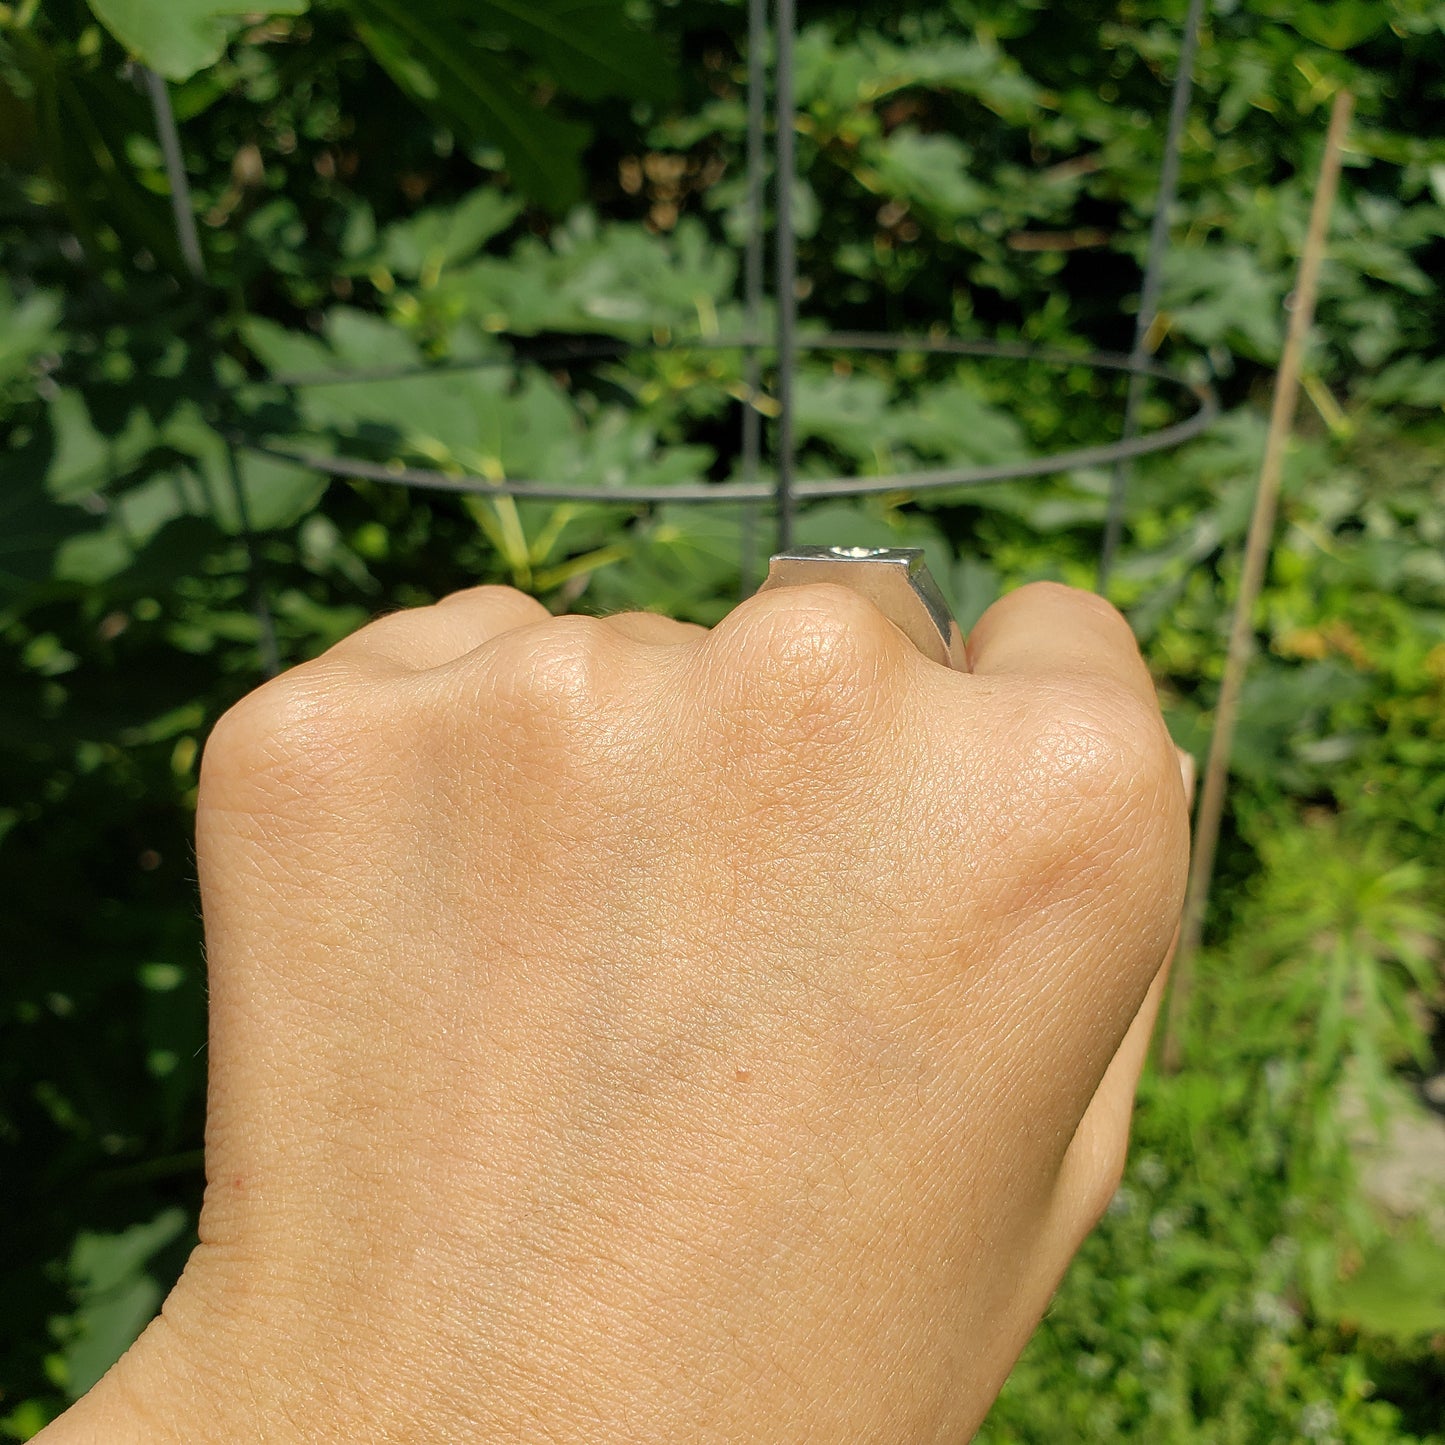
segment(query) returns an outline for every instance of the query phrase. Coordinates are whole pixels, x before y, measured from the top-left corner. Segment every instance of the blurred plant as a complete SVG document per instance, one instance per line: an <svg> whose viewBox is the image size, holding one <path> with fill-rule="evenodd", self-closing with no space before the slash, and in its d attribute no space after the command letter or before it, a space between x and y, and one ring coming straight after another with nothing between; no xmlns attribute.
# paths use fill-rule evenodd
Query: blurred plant
<svg viewBox="0 0 1445 1445"><path fill-rule="evenodd" d="M142 0L63 0L41 16L34 2L6 8L7 57L22 83L18 98L32 102L35 132L57 192L93 248L108 240L108 229L173 261L176 254L163 207L134 183L127 136L146 132L142 97L110 73L92 14L128 54L175 83L186 81L221 59L229 42L244 31L258 40L309 41L308 11L341 16L395 86L494 170L505 169L520 193L556 210L582 195L581 155L591 129L550 103L557 90L586 102L619 95L635 102L664 102L672 96L674 71L655 36L611 0L483 0L467 6L452 0L321 0L269 0L260 6L233 0L182 0L163 6ZM88 198L99 192L111 203L103 212L88 208Z"/></svg>
<svg viewBox="0 0 1445 1445"><path fill-rule="evenodd" d="M1388 1107L1387 1070L1423 1049L1421 1006L1440 989L1433 960L1445 935L1445 919L1424 869L1395 860L1379 834L1356 838L1339 819L1319 815L1306 825L1277 817L1259 839L1262 863L1228 947L1201 958L1200 1008L1191 1021L1191 1062L1180 1075L1147 1077L1136 1115L1134 1155L1124 1184L1075 1266L981 1435L981 1443L1143 1439L1163 1445L1217 1445L1266 1439L1330 1439L1341 1445L1408 1445L1445 1439L1429 1401L1437 1371L1427 1330L1403 1330L1408 1309L1422 1322L1445 1267L1445 1245L1415 1239L1391 1241L1362 1207L1338 1102L1343 1087L1362 1088L1376 1109ZM1366 1360L1343 1353L1337 1320L1391 1331L1395 1353ZM1421 1384L1408 1414L1378 1395L1378 1377L1412 1360ZM1407 1291L1399 1286L1406 1259L1414 1272ZM1360 1270L1360 1243L1377 1248Z"/></svg>
<svg viewBox="0 0 1445 1445"><path fill-rule="evenodd" d="M1263 875L1254 897L1244 912L1239 956L1257 969L1257 1008L1253 1011L1260 1046L1277 1049L1291 1038L1305 1046L1297 1054L1308 1073L1305 1091L1316 1103L1315 1133L1322 1141L1331 1127L1333 1095L1347 1080L1361 1089L1368 1104L1378 1112L1387 1108L1387 1084L1401 1064L1425 1068L1430 1060L1428 1007L1442 1002L1439 962L1445 941L1445 910L1439 906L1429 872L1421 863L1393 858L1387 836L1379 831L1353 841L1328 815L1303 826L1276 826L1259 839Z"/></svg>

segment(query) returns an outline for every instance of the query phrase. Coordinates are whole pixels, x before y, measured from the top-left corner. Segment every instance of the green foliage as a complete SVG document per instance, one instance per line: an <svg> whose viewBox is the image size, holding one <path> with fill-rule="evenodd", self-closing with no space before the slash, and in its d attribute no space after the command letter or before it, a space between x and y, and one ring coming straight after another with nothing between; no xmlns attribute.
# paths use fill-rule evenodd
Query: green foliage
<svg viewBox="0 0 1445 1445"><path fill-rule="evenodd" d="M1413 1046L1413 1032L1383 1000L1400 998L1400 978L1414 969L1422 951L1445 942L1445 920L1423 871L1390 858L1376 838L1359 841L1324 819L1268 834L1264 866L1242 907L1234 945L1201 959L1200 1006L1190 1024L1189 1066L1180 1075L1147 1079L1137 1110L1134 1153L1126 1181L1081 1255L979 1439L984 1443L1142 1439L1158 1445L1328 1439L1347 1445L1411 1445L1442 1440L1439 1410L1378 1398L1367 1360L1350 1354L1335 1322L1389 1334L1427 1383L1432 1371L1427 1330L1437 1317L1442 1248L1421 1239L1380 1240L1346 1283L1336 1282L1337 1242L1354 1209L1352 1166L1332 1103L1342 1079ZM1407 1268L1425 1288L1402 1291L1398 1275ZM1338 1027L1346 1010L1354 1017L1349 1032Z"/></svg>
<svg viewBox="0 0 1445 1445"><path fill-rule="evenodd" d="M1241 952L1257 961L1265 992L1252 1016L1254 1025L1276 1046L1291 1035L1301 1047L1301 1062L1310 1075L1310 1092L1326 1102L1350 1069L1371 1103L1382 1103L1391 1068L1404 1064L1429 1065L1428 1038L1415 1001L1436 1001L1435 966L1445 934L1445 914L1427 902L1430 873L1419 861L1394 862L1380 833L1353 849L1322 838L1323 826L1273 830L1261 839L1261 859L1269 870L1270 888Z"/></svg>
<svg viewBox="0 0 1445 1445"><path fill-rule="evenodd" d="M758 580L769 518L738 504L619 506L607 488L739 478L746 359L719 343L741 332L743 6L597 0L295 0L266 6L29 0L0 9L0 670L0 859L12 893L0 918L0 1167L12 1179L0 1241L11 1329L0 1355L1 1428L26 1439L122 1347L179 1266L199 1199L205 1007L189 839L198 755L209 727L275 653L283 664L314 655L374 612L489 579L528 588L557 610L650 607L710 624ZM1436 0L1215 3L1204 35L1157 343L1166 358L1209 354L1229 413L1201 443L1133 470L1125 547L1111 585L1143 640L1177 738L1199 754L1207 736L1284 316L1330 94L1347 83L1361 100L1249 682L1189 1070L1146 1086L1132 1174L984 1433L991 1441L1438 1441L1436 1245L1382 1230L1355 1189L1338 1097L1354 1089L1380 1110L1408 1071L1436 1067L1427 1030L1438 995L1445 761L1445 372L1437 358L1445 217L1445 12ZM1129 345L1184 0L1063 7L1027 0L810 6L797 48L803 330L884 328L1023 339L1072 351ZM1123 389L1089 368L809 350L797 378L799 469L808 478L1002 460L1116 436ZM804 506L801 541L919 545L967 622L1003 587L1038 576L1090 583L1111 479L1093 472L979 489ZM492 479L528 477L595 488L598 499L558 505L339 482L246 444L255 442ZM175 239L163 158L130 56L169 75L211 285L193 287ZM1419 1283L1406 1330L1395 1307L1405 1275ZM1166 397L1149 398L1149 425L1173 417Z"/></svg>
<svg viewBox="0 0 1445 1445"><path fill-rule="evenodd" d="M534 106L517 74L517 52L537 61L552 80L584 100L616 95L648 101L668 98L670 70L649 36L627 22L623 10L609 0L491 0L469 5L443 0L421 5L395 0L334 0L382 69L404 93L471 145L500 148L516 185L545 204L560 206L576 199L580 191L579 157L589 133L586 127ZM227 43L241 27L267 15L302 16L311 0L268 0L263 12L239 0L185 0L161 7L150 0L86 0L93 12L125 49L164 76L183 82L220 59Z"/></svg>
<svg viewBox="0 0 1445 1445"><path fill-rule="evenodd" d="M7 285L0 278L0 384L25 375L33 359L51 343L61 308L57 298L45 292L34 292L22 302L17 302Z"/></svg>
<svg viewBox="0 0 1445 1445"><path fill-rule="evenodd" d="M77 1309L67 1320L57 1366L68 1392L78 1395L94 1384L155 1314L164 1292L146 1268L158 1253L185 1233L188 1222L184 1210L170 1207L148 1223L138 1224L116 1235L79 1234L73 1249L68 1271L77 1292Z"/></svg>
<svg viewBox="0 0 1445 1445"><path fill-rule="evenodd" d="M258 9L246 0L176 0L163 8L142 0L88 0L91 9L116 39L132 54L171 80L184 80L220 59L229 40ZM310 0L269 0L264 10L271 14L295 15L305 13Z"/></svg>
<svg viewBox="0 0 1445 1445"><path fill-rule="evenodd" d="M578 159L587 134L583 127L546 113L534 113L504 58L476 50L464 16L446 7L428 17L403 0L352 0L351 7L358 33L382 68L405 94L434 113L460 136L499 146L519 184L544 201L558 206L576 198Z"/></svg>
<svg viewBox="0 0 1445 1445"><path fill-rule="evenodd" d="M1334 1313L1366 1330L1405 1341L1414 1341L1445 1331L1445 1250L1435 1238L1419 1233L1386 1239L1364 1257L1356 1271L1334 1289L1330 1303Z"/></svg>

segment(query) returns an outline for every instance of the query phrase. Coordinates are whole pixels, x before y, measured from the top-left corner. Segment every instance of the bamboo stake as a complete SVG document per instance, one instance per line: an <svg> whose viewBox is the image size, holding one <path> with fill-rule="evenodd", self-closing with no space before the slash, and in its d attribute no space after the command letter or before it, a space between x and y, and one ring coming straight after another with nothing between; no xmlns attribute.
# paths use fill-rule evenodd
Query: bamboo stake
<svg viewBox="0 0 1445 1445"><path fill-rule="evenodd" d="M1199 948L1216 855L1241 691L1254 643L1254 611L1266 574L1286 452L1298 403L1302 365L1318 294L1319 279L1342 168L1342 153L1353 111L1354 96L1343 90L1336 94L1294 294L1294 302L1275 386L1272 409L1253 510L1246 541L1241 577L1199 804L1187 894L1162 1045L1162 1065L1168 1073L1179 1069L1182 1051L1181 1030L1191 997L1194 959Z"/></svg>

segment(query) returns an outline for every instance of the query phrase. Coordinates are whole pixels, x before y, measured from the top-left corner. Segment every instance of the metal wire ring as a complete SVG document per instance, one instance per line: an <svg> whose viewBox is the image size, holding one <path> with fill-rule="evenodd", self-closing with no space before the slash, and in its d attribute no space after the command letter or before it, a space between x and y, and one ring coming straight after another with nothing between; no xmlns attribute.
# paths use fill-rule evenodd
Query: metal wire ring
<svg viewBox="0 0 1445 1445"><path fill-rule="evenodd" d="M798 338L797 349L813 352L849 351L959 356L1039 362L1059 366L1081 366L1158 380L1189 393L1198 407L1191 417L1166 427L1112 442L999 464L936 468L884 475L797 479L792 486L799 497L812 498L975 487L1113 464L1170 449L1203 433L1219 415L1218 401L1212 386L1156 361L1110 352L1079 353L1014 344L901 334L832 332ZM771 501L776 488L769 482L684 483L668 486L582 486L523 479L500 480L298 450L237 432L234 443L245 450L342 478L377 481L421 489L542 499L620 503ZM444 374L496 366L603 359L632 353L695 349L761 351L769 346L755 338L718 337L676 342L583 341L513 357L498 357L426 367L377 368L366 371L280 374L268 380L290 389Z"/></svg>

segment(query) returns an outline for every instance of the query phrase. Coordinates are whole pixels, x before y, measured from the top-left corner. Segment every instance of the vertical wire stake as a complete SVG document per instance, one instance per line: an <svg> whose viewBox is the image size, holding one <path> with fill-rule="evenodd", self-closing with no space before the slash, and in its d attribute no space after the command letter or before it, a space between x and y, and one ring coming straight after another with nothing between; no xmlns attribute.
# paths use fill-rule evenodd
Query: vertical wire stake
<svg viewBox="0 0 1445 1445"><path fill-rule="evenodd" d="M1200 800L1188 888L1162 1044L1162 1065L1168 1072L1176 1071L1182 1060L1181 1028L1187 1013L1220 830L1231 750L1242 687L1254 641L1253 614L1267 568L1286 451L1297 406L1303 360L1316 304L1320 276L1354 102L1348 91L1336 95L1294 294L1294 301L1279 370L1253 512L1246 540L1242 572Z"/></svg>
<svg viewBox="0 0 1445 1445"><path fill-rule="evenodd" d="M1140 368L1150 355L1150 342L1158 318L1163 280L1163 268L1169 245L1170 225L1178 190L1180 158L1188 117L1199 37L1204 21L1208 0L1192 0L1185 23L1171 101L1170 114L1130 360L1135 369L1130 373L1122 437L1128 441L1137 436L1147 380ZM1106 522L1097 571L1096 590L1104 594L1121 537L1127 489L1132 466L1121 460L1113 468Z"/></svg>
<svg viewBox="0 0 1445 1445"><path fill-rule="evenodd" d="M207 279L196 225L189 182L185 170L178 130L165 79L148 66L139 66L139 72L151 103L168 182L174 226L182 259L193 281L203 285Z"/></svg>
<svg viewBox="0 0 1445 1445"><path fill-rule="evenodd" d="M747 83L746 221L747 227L744 258L745 327L747 338L744 379L746 392L742 417L742 469L745 482L757 482L761 453L761 413L757 405L761 383L760 339L764 290L764 252L765 122L767 75L767 0L749 0ZM759 504L749 501L742 506L739 569L739 598L744 600L751 592Z"/></svg>
<svg viewBox="0 0 1445 1445"><path fill-rule="evenodd" d="M185 168L178 128L165 79L148 66L137 67L149 98L166 170L178 246L188 274L199 290L205 287L207 277L195 219L193 198ZM258 628L258 650L263 671L272 678L281 670L275 627L257 541L251 526L238 455L225 425L215 428L225 439L227 474L236 507L239 528L245 548L254 615ZM202 352L218 409L225 406L225 394L218 373L218 353L211 311L202 293Z"/></svg>
<svg viewBox="0 0 1445 1445"><path fill-rule="evenodd" d="M776 148L775 181L776 242L775 287L778 316L777 396L779 409L776 454L777 550L785 550L792 545L795 515L793 486L796 448L794 428L794 375L796 359L797 269L793 211L793 189L795 181L795 107L793 85L794 0L776 0Z"/></svg>

